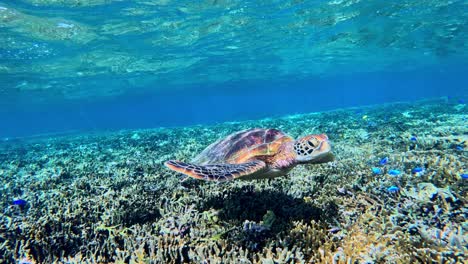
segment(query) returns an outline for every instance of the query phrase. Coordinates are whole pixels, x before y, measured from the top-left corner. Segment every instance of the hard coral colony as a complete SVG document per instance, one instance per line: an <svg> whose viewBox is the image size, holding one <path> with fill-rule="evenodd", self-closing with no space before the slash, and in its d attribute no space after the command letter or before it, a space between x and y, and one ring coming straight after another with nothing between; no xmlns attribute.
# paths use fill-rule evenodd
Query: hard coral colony
<svg viewBox="0 0 468 264"><path fill-rule="evenodd" d="M460 124L462 116L448 101L438 100L409 104L401 103L364 109L368 119L386 115L386 124L377 129L370 127L351 109L291 116L282 118L221 124L205 127L166 128L101 134L68 136L30 141L1 143L0 167L3 211L0 220L0 254L6 263L22 261L34 263L321 263L466 263L468 259L466 153L456 150L452 146L466 144L467 127ZM205 169L222 149L220 145L201 151L218 139L253 127L280 128L295 138L324 131L330 136L335 161L294 167L286 173L287 177L249 181L236 180L221 184L216 181L179 180L181 174L169 170L162 165L166 160L190 160L200 151L197 164L205 168L190 167L186 172L205 176ZM322 137L307 139L294 149L293 139L291 153L306 156L323 147L328 140ZM277 158L265 161L258 153L269 153L254 142L256 149L247 151L235 150L232 159L258 160L270 165L282 160ZM272 131L276 138L267 144L272 154L281 155L278 137L282 132ZM401 110L410 113L412 118L402 123ZM418 135L417 141L408 141L409 135ZM222 146L233 146L234 140L227 140ZM391 175L390 170L397 168L400 173L396 176ZM246 174L240 170L232 173L232 177ZM367 139L362 141L362 130L367 130ZM229 158L221 160L224 166L231 163ZM428 121L436 118L438 123Z"/></svg>

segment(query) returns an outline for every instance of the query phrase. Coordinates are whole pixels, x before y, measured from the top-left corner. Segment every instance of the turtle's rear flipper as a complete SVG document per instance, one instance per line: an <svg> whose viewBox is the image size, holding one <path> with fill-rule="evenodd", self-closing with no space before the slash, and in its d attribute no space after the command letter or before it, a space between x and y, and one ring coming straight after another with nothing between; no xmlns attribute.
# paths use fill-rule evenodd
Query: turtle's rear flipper
<svg viewBox="0 0 468 264"><path fill-rule="evenodd" d="M196 165L194 164L181 162L181 161L170 160L164 163L167 167L173 170L184 174L189 176L193 178L212 181L227 181L244 176L253 174L265 168L266 164L262 160L257 160L239 164L223 164L201 165Z"/></svg>

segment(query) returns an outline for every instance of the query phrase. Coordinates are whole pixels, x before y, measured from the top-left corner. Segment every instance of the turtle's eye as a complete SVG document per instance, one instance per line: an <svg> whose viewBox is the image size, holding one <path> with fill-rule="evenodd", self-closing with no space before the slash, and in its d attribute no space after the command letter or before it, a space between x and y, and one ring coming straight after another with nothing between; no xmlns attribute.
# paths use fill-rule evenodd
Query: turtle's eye
<svg viewBox="0 0 468 264"><path fill-rule="evenodd" d="M316 148L319 144L318 140L315 138L311 138L311 139L307 141L307 144L312 148Z"/></svg>

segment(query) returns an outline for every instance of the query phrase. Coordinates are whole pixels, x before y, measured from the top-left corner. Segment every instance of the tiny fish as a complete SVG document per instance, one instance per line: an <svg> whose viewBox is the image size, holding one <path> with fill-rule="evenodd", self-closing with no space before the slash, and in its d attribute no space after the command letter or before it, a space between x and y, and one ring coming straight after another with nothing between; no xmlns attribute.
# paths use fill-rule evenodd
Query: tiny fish
<svg viewBox="0 0 468 264"><path fill-rule="evenodd" d="M388 187L387 190L389 192L394 193L399 191L399 187L395 186L390 186L392 187Z"/></svg>
<svg viewBox="0 0 468 264"><path fill-rule="evenodd" d="M412 171L413 174L419 173L424 171L424 169L420 167L415 167L417 168L413 168Z"/></svg>
<svg viewBox="0 0 468 264"><path fill-rule="evenodd" d="M380 165L384 165L388 163L388 157L383 157L385 158L382 158L379 162Z"/></svg>
<svg viewBox="0 0 468 264"><path fill-rule="evenodd" d="M13 205L19 206L21 207L26 205L27 203L28 202L22 199L16 199L14 200L13 201Z"/></svg>
<svg viewBox="0 0 468 264"><path fill-rule="evenodd" d="M376 174L381 174L382 173L382 169L381 169L377 167L373 167L372 170L373 173Z"/></svg>
<svg viewBox="0 0 468 264"><path fill-rule="evenodd" d="M468 179L468 174L465 173L460 175L462 179Z"/></svg>
<svg viewBox="0 0 468 264"><path fill-rule="evenodd" d="M402 173L398 170L390 170L389 169L388 174L396 176L401 174Z"/></svg>
<svg viewBox="0 0 468 264"><path fill-rule="evenodd" d="M337 227L331 227L333 228L328 229L329 232L334 233L341 231L341 228Z"/></svg>
<svg viewBox="0 0 468 264"><path fill-rule="evenodd" d="M417 141L417 137L415 136L411 136L410 139L410 141L416 142Z"/></svg>
<svg viewBox="0 0 468 264"><path fill-rule="evenodd" d="M463 146L457 145L456 148L456 150L461 151L465 150L464 149Z"/></svg>

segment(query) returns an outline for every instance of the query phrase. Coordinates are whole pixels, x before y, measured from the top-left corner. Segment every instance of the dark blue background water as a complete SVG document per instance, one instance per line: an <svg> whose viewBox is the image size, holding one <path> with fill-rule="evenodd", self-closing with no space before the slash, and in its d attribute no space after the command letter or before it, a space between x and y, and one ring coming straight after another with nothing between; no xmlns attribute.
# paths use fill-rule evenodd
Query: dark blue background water
<svg viewBox="0 0 468 264"><path fill-rule="evenodd" d="M181 126L197 124L211 124L224 121L235 121L300 113L329 110L344 107L374 104L397 101L412 101L418 99L445 96L452 97L454 101L465 100L468 94L468 68L465 63L410 72L388 72L344 75L325 78L312 78L305 80L298 80L262 82L232 82L222 86L208 87L201 86L183 87L156 92L140 94L128 94L103 100L69 102L65 104L58 102L41 105L27 105L28 98L12 98L12 104L5 104L0 113L0 138L28 136L46 133L58 133L70 131L110 130L134 128L150 128L164 126Z"/></svg>

